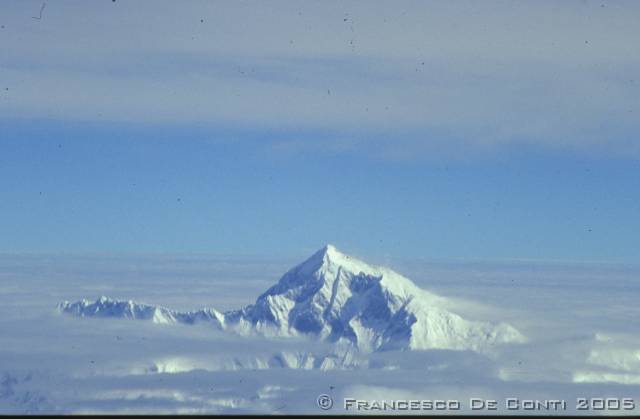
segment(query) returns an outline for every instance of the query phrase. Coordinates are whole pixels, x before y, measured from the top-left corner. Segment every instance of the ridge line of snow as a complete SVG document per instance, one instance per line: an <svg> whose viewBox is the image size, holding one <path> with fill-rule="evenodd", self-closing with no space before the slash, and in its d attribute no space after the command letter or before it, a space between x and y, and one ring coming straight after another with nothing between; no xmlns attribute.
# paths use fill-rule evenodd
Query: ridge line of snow
<svg viewBox="0 0 640 419"><path fill-rule="evenodd" d="M385 267L374 267L340 252L333 245L326 245L302 263L287 271L278 282L261 294L254 303L237 310L228 310L222 313L212 308L204 308L196 311L180 312L159 306L112 300L104 296L93 302L84 299L74 303L64 302L59 305L59 311L81 317L119 317L151 320L156 323L175 323L192 324L205 321L213 324L219 329L248 334L256 332L270 336L310 336L338 343L345 343L367 351L389 348L422 349L468 349L480 351L495 344L521 342L526 340L516 329L505 323L496 324L466 320L445 308L446 299L419 288L409 279Z"/></svg>

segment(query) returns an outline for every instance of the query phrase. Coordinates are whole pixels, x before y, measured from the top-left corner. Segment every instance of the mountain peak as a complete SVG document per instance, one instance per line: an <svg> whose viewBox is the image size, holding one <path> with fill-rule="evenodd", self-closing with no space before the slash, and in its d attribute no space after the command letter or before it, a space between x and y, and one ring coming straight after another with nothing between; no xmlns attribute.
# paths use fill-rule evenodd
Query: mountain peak
<svg viewBox="0 0 640 419"><path fill-rule="evenodd" d="M315 253L315 255L321 255L323 259L328 258L333 258L339 256L344 256L334 245L330 244L327 244L324 246Z"/></svg>
<svg viewBox="0 0 640 419"><path fill-rule="evenodd" d="M495 342L517 341L520 334L511 327L468 321L444 308L446 299L419 288L411 280L388 268L372 265L342 253L331 244L327 244L302 263L288 271L278 282L259 297L255 303L233 315L233 319L242 318L257 329L274 330L276 335L286 336L299 334L314 335L323 340L349 342L364 350L372 350L398 348L422 349L435 348L458 349L471 349Z"/></svg>
<svg viewBox="0 0 640 419"><path fill-rule="evenodd" d="M334 245L328 243L321 249L325 254L326 255L330 255L341 254L338 250Z"/></svg>
<svg viewBox="0 0 640 419"><path fill-rule="evenodd" d="M309 273L317 271L330 264L340 264L345 260L351 259L350 257L341 253L333 244L327 244L313 254L306 260L294 268L306 273Z"/></svg>
<svg viewBox="0 0 640 419"><path fill-rule="evenodd" d="M284 283L291 284L292 275L297 278L293 283L299 284L308 280L321 279L325 281L333 282L340 274L359 275L364 275L381 279L386 276L388 281L398 281L403 283L408 282L410 287L414 285L411 281L394 272L389 269L379 266L369 264L361 260L341 252L333 244L327 244L317 251L306 260L289 271L289 275L283 276Z"/></svg>
<svg viewBox="0 0 640 419"><path fill-rule="evenodd" d="M194 312L177 312L160 307L102 298L94 303L85 300L72 304L64 302L60 307L60 311L80 316L150 319L158 323L181 323L192 324L197 321L213 322L220 330L234 330L240 333L260 332L272 336L311 335L325 341L347 343L364 350L413 349L465 349L478 350L497 343L519 342L525 338L511 325L469 321L450 311L446 299L419 288L411 280L388 268L372 265L342 253L333 245L327 244L302 263L286 272L276 284L259 296L255 303L240 309L221 313L214 310L201 310Z"/></svg>
<svg viewBox="0 0 640 419"><path fill-rule="evenodd" d="M333 244L328 244L318 251L322 254L322 259L324 263L332 263L340 265L346 263L353 258L349 257L351 256L345 254L338 250Z"/></svg>

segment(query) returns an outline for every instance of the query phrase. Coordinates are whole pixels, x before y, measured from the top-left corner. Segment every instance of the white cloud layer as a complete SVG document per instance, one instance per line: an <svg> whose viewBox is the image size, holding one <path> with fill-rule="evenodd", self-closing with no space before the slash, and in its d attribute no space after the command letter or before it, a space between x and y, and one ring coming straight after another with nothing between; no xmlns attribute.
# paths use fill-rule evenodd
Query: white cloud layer
<svg viewBox="0 0 640 419"><path fill-rule="evenodd" d="M306 353L321 357L336 348L310 340L249 338L218 332L204 325L179 326L120 319L72 318L55 314L56 302L106 294L183 309L211 306L223 309L251 303L291 265L284 261L202 256L108 256L0 255L0 414L48 413L257 413L316 414L324 412L315 404L319 394L330 394L335 402L331 413L345 413L342 399L385 400L398 399L461 400L461 413L468 413L469 398L497 399L501 405L496 413L526 413L504 409L505 398L567 400L567 411L535 413L585 414L575 410L575 398L634 398L634 410L590 411L611 414L639 414L640 393L638 268L614 265L517 263L448 264L413 261L403 268L421 287L456 300L455 310L473 319L500 320L514 324L531 339L525 344L507 345L483 355L468 351L385 351L354 358L342 368L308 369L308 364L298 362Z"/></svg>
<svg viewBox="0 0 640 419"><path fill-rule="evenodd" d="M336 150L366 143L382 152L396 151L395 141L406 141L406 153L446 148L447 144L483 149L524 144L564 149L638 154L640 49L634 41L640 37L640 5L634 2L367 2L170 2L118 0L114 2L48 1L41 18L37 19L41 1L17 1L4 5L0 33L0 111L7 118L50 118L70 120L212 125L216 127L284 132L326 132L330 134L277 144L286 148L307 147L308 140Z"/></svg>

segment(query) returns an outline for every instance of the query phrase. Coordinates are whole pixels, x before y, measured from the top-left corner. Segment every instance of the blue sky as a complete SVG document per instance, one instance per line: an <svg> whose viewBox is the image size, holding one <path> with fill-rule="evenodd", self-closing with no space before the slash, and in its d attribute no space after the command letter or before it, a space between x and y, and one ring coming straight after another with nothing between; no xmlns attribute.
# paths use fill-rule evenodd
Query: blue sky
<svg viewBox="0 0 640 419"><path fill-rule="evenodd" d="M375 7L359 2L274 2L268 7L256 2L221 2L155 3L121 0L98 2L48 1L41 18L36 20L42 1L20 1L3 3L0 38L0 252L38 252L194 253L306 255L328 242L364 257L404 256L443 259L530 259L636 263L640 258L640 144L638 137L640 50L634 41L639 38L640 5L632 2L376 2Z"/></svg>

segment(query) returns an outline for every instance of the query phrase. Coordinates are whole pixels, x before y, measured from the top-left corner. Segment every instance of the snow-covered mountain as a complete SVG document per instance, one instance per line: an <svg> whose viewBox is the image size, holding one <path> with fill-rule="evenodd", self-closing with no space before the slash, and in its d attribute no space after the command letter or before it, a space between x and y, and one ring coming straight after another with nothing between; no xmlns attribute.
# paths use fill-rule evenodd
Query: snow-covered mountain
<svg viewBox="0 0 640 419"><path fill-rule="evenodd" d="M105 296L102 296L94 302L85 299L72 303L66 301L58 305L58 310L62 312L80 317L110 317L147 320L151 320L155 323L166 324L175 323L194 324L200 322L210 322L218 328L222 330L224 322L224 315L215 309L207 308L195 311L185 312L177 312L164 307L148 305L134 302L130 300L124 301L111 299Z"/></svg>
<svg viewBox="0 0 640 419"><path fill-rule="evenodd" d="M273 286L257 298L255 303L241 309L221 313L211 308L192 312L177 312L161 307L139 304L129 301L117 301L102 297L94 302L83 300L75 303L63 302L58 306L61 312L83 317L120 317L151 320L157 323L183 323L210 322L217 328L243 334L258 333L270 336L310 336L321 340L354 346L363 351L378 351L392 349L422 350L427 349L466 349L480 351L495 344L524 341L524 337L513 327L504 323L496 324L466 320L445 308L446 299L420 289L408 279L390 269L372 266L340 252L332 245L327 245L301 264L291 269Z"/></svg>

